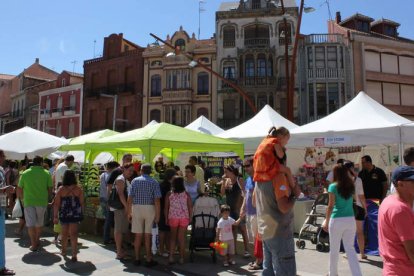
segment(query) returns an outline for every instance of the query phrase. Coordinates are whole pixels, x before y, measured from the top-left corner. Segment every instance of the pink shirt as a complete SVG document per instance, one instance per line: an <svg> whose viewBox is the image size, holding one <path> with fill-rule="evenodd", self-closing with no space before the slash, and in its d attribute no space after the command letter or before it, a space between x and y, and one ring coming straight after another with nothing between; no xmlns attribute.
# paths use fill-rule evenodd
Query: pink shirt
<svg viewBox="0 0 414 276"><path fill-rule="evenodd" d="M189 218L189 212L187 202L187 198L190 196L186 193L188 192L176 193L172 192L169 197L169 205L170 203L168 217L170 219L182 219Z"/></svg>
<svg viewBox="0 0 414 276"><path fill-rule="evenodd" d="M410 260L404 248L403 241L414 240L414 213L411 207L402 201L395 195L390 195L383 201L379 209L378 222L379 245L380 253L384 261L383 275L414 275L414 265Z"/></svg>

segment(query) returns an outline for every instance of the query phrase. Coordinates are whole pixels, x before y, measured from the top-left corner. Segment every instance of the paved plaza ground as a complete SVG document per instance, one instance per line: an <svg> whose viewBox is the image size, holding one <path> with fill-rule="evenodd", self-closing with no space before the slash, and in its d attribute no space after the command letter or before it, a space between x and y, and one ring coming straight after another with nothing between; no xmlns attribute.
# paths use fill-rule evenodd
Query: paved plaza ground
<svg viewBox="0 0 414 276"><path fill-rule="evenodd" d="M182 265L167 265L167 258L155 257L160 264L153 268L149 269L142 266L136 267L130 261L123 263L115 259L114 245L104 246L99 237L81 234L79 239L80 249L77 263L72 263L69 259L65 260L58 254L59 250L53 243L53 235L50 229L46 229L42 242L43 250L33 253L29 251L29 240L26 232L21 239L12 233L17 225L17 221L8 220L6 226L6 266L16 271L17 275L28 275L32 276L39 275L120 275L187 275L191 276L202 275L261 275L260 271L254 272L247 270L247 265L251 260L236 255L237 264L228 268L223 267L220 258L215 265L207 252L196 252L194 264L189 262ZM306 276L327 274L329 254L317 252L314 245L307 241L307 247L303 250L297 249L296 256L298 275ZM361 262L361 269L364 276L376 276L381 275L382 262L380 257L369 256L369 260ZM346 258L340 257L339 262L339 275L350 275ZM130 254L134 254L131 249Z"/></svg>

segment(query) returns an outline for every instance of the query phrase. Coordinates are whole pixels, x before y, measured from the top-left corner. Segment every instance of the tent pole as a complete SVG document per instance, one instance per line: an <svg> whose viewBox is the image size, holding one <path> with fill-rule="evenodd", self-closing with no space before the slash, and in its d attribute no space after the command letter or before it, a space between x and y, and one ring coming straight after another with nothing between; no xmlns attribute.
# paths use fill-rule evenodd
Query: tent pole
<svg viewBox="0 0 414 276"><path fill-rule="evenodd" d="M404 146L402 140L402 129L400 125L399 130L399 164L400 166L403 165L403 156Z"/></svg>

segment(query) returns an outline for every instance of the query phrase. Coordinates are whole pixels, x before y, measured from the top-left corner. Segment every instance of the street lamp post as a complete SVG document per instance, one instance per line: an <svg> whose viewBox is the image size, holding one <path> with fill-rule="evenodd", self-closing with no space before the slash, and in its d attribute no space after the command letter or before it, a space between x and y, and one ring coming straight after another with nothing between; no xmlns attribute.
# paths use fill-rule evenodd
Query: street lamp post
<svg viewBox="0 0 414 276"><path fill-rule="evenodd" d="M238 86L229 80L223 77L218 73L212 69L202 63L200 60L194 61L192 56L191 55L187 53L182 53L191 61L189 65L192 67L199 66L214 75L221 80L237 91L246 101L253 112L253 113L257 113L257 109L255 105L245 91L244 91ZM177 51L177 50L174 46L163 40L157 36L151 33L150 34L151 36L165 44L167 46Z"/></svg>
<svg viewBox="0 0 414 276"><path fill-rule="evenodd" d="M288 119L292 121L294 120L294 107L293 109L294 101L294 93L295 81L296 63L297 51L299 40L300 34L300 30L303 11L307 12L306 13L314 11L315 9L310 7L304 8L304 0L301 0L300 5L296 30L295 35L293 50L292 57L292 63L290 75L287 72L287 78L291 78L287 83L287 111ZM283 14L286 12L284 8L283 0L281 0ZM287 43L286 39L285 41L286 45Z"/></svg>

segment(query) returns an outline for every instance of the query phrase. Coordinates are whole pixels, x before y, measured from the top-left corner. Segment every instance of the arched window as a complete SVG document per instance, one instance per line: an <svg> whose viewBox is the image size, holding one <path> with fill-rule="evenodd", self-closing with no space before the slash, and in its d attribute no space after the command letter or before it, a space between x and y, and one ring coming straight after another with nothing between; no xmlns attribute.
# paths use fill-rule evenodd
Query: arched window
<svg viewBox="0 0 414 276"><path fill-rule="evenodd" d="M246 78L250 78L254 77L255 73L255 69L254 58L252 55L247 55L245 59L245 76Z"/></svg>
<svg viewBox="0 0 414 276"><path fill-rule="evenodd" d="M197 117L203 116L207 118L208 118L209 114L208 109L203 107L204 108L201 108L197 109Z"/></svg>
<svg viewBox="0 0 414 276"><path fill-rule="evenodd" d="M209 91L209 77L208 73L204 72L200 72L199 74L198 72L197 83L197 93L200 95L208 95Z"/></svg>
<svg viewBox="0 0 414 276"><path fill-rule="evenodd" d="M235 69L235 63L232 61L225 61L223 65L223 74L224 78L231 80L234 80L236 78Z"/></svg>
<svg viewBox="0 0 414 276"><path fill-rule="evenodd" d="M161 79L160 75L153 75L151 78L151 97L157 97L161 96Z"/></svg>
<svg viewBox="0 0 414 276"><path fill-rule="evenodd" d="M252 7L250 8L255 9L260 9L261 7L261 0L252 0Z"/></svg>
<svg viewBox="0 0 414 276"><path fill-rule="evenodd" d="M158 109L154 109L150 111L150 121L154 120L158 122L162 121L161 120L161 111Z"/></svg>
<svg viewBox="0 0 414 276"><path fill-rule="evenodd" d="M281 45L285 45L285 37L287 37L287 43L290 44L292 43L292 39L291 34L292 34L291 29L291 24L289 23L285 24L287 25L287 28L285 28L285 26L284 22L280 22L278 28L279 40L279 44ZM288 30L285 30L286 29Z"/></svg>
<svg viewBox="0 0 414 276"><path fill-rule="evenodd" d="M225 26L223 29L223 47L234 47L235 45L235 28L232 26Z"/></svg>
<svg viewBox="0 0 414 276"><path fill-rule="evenodd" d="M257 60L257 76L260 77L266 77L266 56L263 54L259 54Z"/></svg>
<svg viewBox="0 0 414 276"><path fill-rule="evenodd" d="M180 39L176 40L175 44L175 48L180 50L182 51L186 50L185 49L186 44L184 39Z"/></svg>

